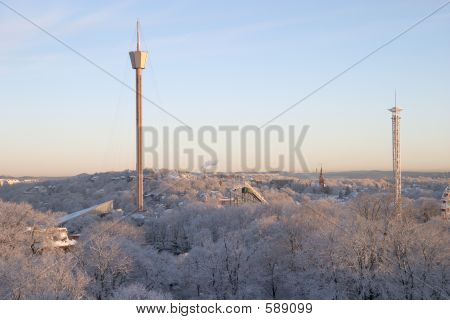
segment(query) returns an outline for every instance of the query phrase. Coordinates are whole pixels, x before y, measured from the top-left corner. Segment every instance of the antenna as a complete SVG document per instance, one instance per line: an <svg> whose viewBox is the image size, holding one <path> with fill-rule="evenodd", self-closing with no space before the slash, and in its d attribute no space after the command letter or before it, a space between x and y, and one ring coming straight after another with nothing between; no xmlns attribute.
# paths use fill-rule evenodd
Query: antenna
<svg viewBox="0 0 450 320"><path fill-rule="evenodd" d="M137 34L137 51L140 51L140 26L139 21L138 19L136 24Z"/></svg>
<svg viewBox="0 0 450 320"><path fill-rule="evenodd" d="M394 107L398 106L397 105L397 101L396 103L397 99L397 92L395 88L395 100Z"/></svg>

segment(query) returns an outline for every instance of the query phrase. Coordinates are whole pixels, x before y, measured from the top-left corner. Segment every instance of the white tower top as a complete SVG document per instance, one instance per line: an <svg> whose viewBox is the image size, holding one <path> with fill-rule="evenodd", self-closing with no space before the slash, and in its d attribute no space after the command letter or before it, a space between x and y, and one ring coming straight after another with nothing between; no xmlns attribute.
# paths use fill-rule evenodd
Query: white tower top
<svg viewBox="0 0 450 320"><path fill-rule="evenodd" d="M140 25L138 20L136 26L137 28L137 49L138 50L129 52L133 70L134 69L145 69L146 61L147 63L148 53L145 51L141 51L140 48Z"/></svg>
<svg viewBox="0 0 450 320"><path fill-rule="evenodd" d="M399 113L404 110L400 108L397 104L397 95L395 90L395 98L394 107L390 109L387 110L393 113Z"/></svg>
<svg viewBox="0 0 450 320"><path fill-rule="evenodd" d="M403 111L403 109L397 106L394 107L390 109L387 110L391 112L394 113L401 113L399 112Z"/></svg>

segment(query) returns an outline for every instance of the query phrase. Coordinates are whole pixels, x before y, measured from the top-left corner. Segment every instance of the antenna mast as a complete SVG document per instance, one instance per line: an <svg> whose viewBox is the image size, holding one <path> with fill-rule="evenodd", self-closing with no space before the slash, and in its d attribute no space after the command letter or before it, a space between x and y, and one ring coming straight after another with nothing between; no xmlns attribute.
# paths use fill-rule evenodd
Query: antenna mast
<svg viewBox="0 0 450 320"><path fill-rule="evenodd" d="M143 188L144 190L143 179L143 139L142 116L142 70L145 69L148 53L140 50L140 25L138 20L136 24L137 34L137 50L129 52L132 65L132 68L136 70L136 160L137 182L137 211L144 211Z"/></svg>
<svg viewBox="0 0 450 320"><path fill-rule="evenodd" d="M137 51L140 51L140 26L139 21L138 19L136 24L137 34Z"/></svg>
<svg viewBox="0 0 450 320"><path fill-rule="evenodd" d="M400 112L403 110L397 106L397 95L395 90L395 104L393 108L387 110L392 113L392 143L393 165L393 173L395 184L394 197L395 211L397 215L401 215L401 192L402 188L401 173L401 164L400 141Z"/></svg>

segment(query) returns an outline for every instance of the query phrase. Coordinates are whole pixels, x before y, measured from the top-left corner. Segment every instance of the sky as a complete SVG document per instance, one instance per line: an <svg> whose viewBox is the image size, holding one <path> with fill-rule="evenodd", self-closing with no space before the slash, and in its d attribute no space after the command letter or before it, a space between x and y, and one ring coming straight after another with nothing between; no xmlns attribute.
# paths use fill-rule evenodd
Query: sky
<svg viewBox="0 0 450 320"><path fill-rule="evenodd" d="M446 1L221 1L21 1L1 0L133 88L135 77L127 52L135 48L135 22L140 19L143 47L150 55L147 67L143 73L143 94L198 132L202 126L260 126L440 6ZM0 175L61 176L135 168L135 100L134 93L5 7L0 3ZM273 122L287 132L289 126L310 127L300 148L310 171L322 165L326 171L373 170L390 170L392 166L390 109L394 104L394 91L397 90L397 103L402 107L401 144L403 169L414 171L450 171L450 43L448 39L450 28L450 5L439 12L361 63ZM180 123L144 100L144 125L158 128L159 134L166 125L171 133ZM240 138L235 136L232 152L233 170L241 170ZM223 136L215 145L220 170L227 162ZM271 147L274 160L289 152L287 143ZM195 139L180 144L193 149L196 155L202 153ZM257 156L249 151L248 159L253 162ZM165 142L172 151L172 141L170 137ZM146 160L146 167L156 166L153 162Z"/></svg>

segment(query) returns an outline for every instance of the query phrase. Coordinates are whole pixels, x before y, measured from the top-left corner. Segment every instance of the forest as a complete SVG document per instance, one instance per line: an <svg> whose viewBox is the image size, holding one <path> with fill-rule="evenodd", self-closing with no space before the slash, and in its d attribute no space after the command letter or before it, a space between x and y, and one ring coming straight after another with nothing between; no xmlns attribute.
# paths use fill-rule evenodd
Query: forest
<svg viewBox="0 0 450 320"><path fill-rule="evenodd" d="M246 177L268 199L269 205L250 202L235 206L217 206L217 197L226 196L226 189L235 182L227 178L165 172L149 174L146 184L146 204L148 211L141 217L133 213L132 179L122 178L127 173L108 173L0 187L0 299L449 299L450 291L449 221L440 217L438 194L446 182L437 178L406 178L408 195L403 198L401 217L395 213L388 181L368 179L329 180L330 188L322 191L305 179L273 175ZM70 221L65 227L81 235L76 245L67 250L53 248L35 255L31 249L30 227L46 228L55 225L55 218L107 199L114 199L116 209L109 215L87 215Z"/></svg>

